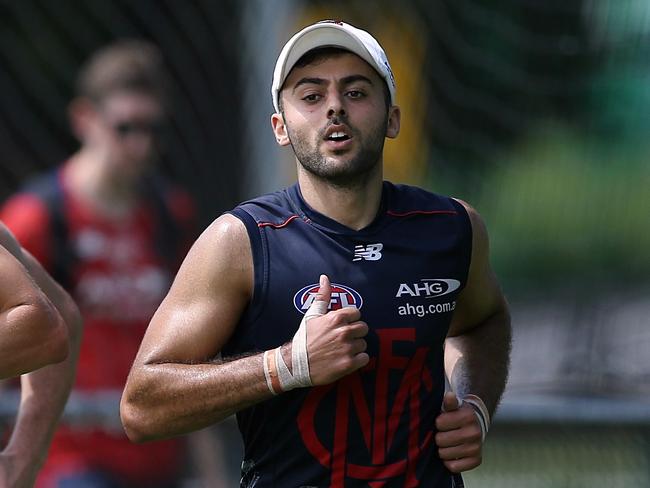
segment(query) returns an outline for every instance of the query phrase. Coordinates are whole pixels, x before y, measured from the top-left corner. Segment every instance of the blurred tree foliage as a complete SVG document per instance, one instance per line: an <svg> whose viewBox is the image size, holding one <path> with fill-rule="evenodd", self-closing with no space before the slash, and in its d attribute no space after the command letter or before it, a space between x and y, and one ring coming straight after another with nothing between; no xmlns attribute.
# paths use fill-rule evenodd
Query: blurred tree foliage
<svg viewBox="0 0 650 488"><path fill-rule="evenodd" d="M457 91L437 82L430 112L434 146L429 187L469 200L481 212L490 227L494 265L509 291L516 294L543 289L590 289L650 282L650 226L647 215L650 208L650 63L650 3L630 0L618 2L600 1L499 2L499 7L486 0L436 3L462 32L467 49L458 51L458 43L444 42L445 30L433 30L434 42L444 53L444 63L432 63L431 70L454 70ZM482 24L467 12L471 3L473 10L483 8L489 20Z"/></svg>
<svg viewBox="0 0 650 488"><path fill-rule="evenodd" d="M615 283L630 285L647 282L650 275L650 226L647 219L650 206L650 167L647 163L650 144L634 147L606 147L561 126L550 125L541 127L524 142L510 152L498 169L487 174L476 204L490 226L495 267L514 290L524 291L528 289L552 286L559 289L588 285L589 289L610 287Z"/></svg>

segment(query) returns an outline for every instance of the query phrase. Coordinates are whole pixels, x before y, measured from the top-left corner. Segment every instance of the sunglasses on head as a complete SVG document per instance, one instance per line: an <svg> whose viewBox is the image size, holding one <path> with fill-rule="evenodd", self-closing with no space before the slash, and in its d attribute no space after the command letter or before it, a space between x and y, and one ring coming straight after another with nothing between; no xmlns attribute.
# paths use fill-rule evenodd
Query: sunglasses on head
<svg viewBox="0 0 650 488"><path fill-rule="evenodd" d="M164 130L164 124L160 121L121 121L123 122L118 122L112 125L114 131L121 137L125 137L138 134L139 135L146 134L144 135L158 136L162 134Z"/></svg>

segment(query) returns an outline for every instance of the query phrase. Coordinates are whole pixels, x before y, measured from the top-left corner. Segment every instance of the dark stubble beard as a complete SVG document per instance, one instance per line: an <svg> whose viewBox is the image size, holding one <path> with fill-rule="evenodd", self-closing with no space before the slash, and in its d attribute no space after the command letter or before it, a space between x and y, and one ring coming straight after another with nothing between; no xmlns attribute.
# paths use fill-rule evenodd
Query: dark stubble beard
<svg viewBox="0 0 650 488"><path fill-rule="evenodd" d="M289 139L297 159L304 169L315 176L337 187L344 188L358 188L366 183L381 160L387 128L388 114L378 124L369 131L366 137L362 137L360 132L349 124L345 117L336 116L317 134L315 141L309 141L307 136L299 130L294 131L291 127L287 126L287 131ZM349 132L360 145L356 154L352 158L339 164L328 163L327 159L319 150L327 129L333 124L345 124ZM334 155L340 155L336 151ZM342 150L340 154L345 154Z"/></svg>

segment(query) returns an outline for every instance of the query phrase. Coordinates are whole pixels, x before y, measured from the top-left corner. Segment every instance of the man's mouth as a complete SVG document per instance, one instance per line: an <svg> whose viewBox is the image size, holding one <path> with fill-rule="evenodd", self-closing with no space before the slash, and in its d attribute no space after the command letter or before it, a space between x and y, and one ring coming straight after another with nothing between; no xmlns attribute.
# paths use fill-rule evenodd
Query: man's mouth
<svg viewBox="0 0 650 488"><path fill-rule="evenodd" d="M326 130L324 140L336 142L342 142L351 139L349 132L344 125L338 125L338 127L334 126L331 126Z"/></svg>
<svg viewBox="0 0 650 488"><path fill-rule="evenodd" d="M327 137L326 136L326 140L337 141L337 142L344 141L350 139L350 138L346 133L341 131L336 131L338 132L334 132Z"/></svg>

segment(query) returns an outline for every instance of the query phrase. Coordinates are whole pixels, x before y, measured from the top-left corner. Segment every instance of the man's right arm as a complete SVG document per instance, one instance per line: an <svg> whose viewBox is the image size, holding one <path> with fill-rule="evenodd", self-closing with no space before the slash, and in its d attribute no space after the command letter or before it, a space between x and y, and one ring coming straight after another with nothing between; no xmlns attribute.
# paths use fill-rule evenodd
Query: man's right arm
<svg viewBox="0 0 650 488"><path fill-rule="evenodd" d="M120 412L127 435L136 443L184 434L211 425L242 409L272 397L264 374L263 354L257 353L231 360L215 360L234 331L245 308L251 299L253 287L253 265L249 239L243 223L234 216L224 215L218 219L201 235L188 254L168 294L152 319L130 373L122 398ZM326 384L367 364L365 345L361 338L367 333L367 326L360 321L357 309L341 309L310 320L308 337L309 367L313 384ZM291 344L283 346L282 354L290 368Z"/></svg>

